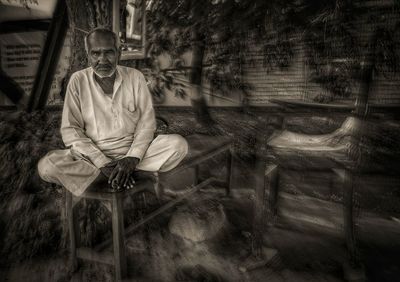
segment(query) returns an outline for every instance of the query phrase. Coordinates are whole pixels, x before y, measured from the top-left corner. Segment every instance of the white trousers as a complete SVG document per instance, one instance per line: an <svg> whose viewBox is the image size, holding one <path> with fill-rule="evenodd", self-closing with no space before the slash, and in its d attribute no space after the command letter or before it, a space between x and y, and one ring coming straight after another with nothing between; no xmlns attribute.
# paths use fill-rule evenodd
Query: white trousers
<svg viewBox="0 0 400 282"><path fill-rule="evenodd" d="M38 162L38 171L41 178L45 181L64 186L68 190L76 196L80 196L97 177L101 171L89 161L81 156L76 154L73 150L67 149L65 150L55 150L48 153ZM188 143L182 136L175 134L159 135L152 141L143 158L136 167L140 170L155 172L159 171L164 172L172 169L176 167L186 155L188 151Z"/></svg>

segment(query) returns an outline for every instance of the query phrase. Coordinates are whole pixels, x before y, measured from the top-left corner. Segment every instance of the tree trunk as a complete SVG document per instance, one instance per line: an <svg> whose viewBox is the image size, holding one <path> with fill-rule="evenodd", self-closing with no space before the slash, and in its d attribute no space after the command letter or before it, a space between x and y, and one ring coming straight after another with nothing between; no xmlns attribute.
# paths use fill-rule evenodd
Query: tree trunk
<svg viewBox="0 0 400 282"><path fill-rule="evenodd" d="M214 125L215 123L211 116L206 102L202 90L202 83L203 61L205 50L205 46L204 37L198 30L197 25L194 25L192 33L192 42L193 46L192 49L192 71L190 75L190 80L189 80L192 85L191 99L191 103L196 116L197 121L203 126L210 127Z"/></svg>
<svg viewBox="0 0 400 282"><path fill-rule="evenodd" d="M363 139L367 133L365 126L365 121L368 116L369 112L368 100L369 100L370 89L373 78L373 72L375 68L376 60L375 60L377 40L381 35L381 30L379 28L369 36L368 45L365 52L366 52L363 57L363 61L361 66L360 79L360 85L355 103L354 118L359 121L354 125L352 137L350 141L349 154L353 161L355 169L359 169L364 167L369 164L364 163L360 149L360 145L363 141Z"/></svg>
<svg viewBox="0 0 400 282"><path fill-rule="evenodd" d="M71 52L70 65L66 75L64 78L61 92L61 96L64 97L67 84L72 73L87 67L87 55L84 46L84 36L92 29L98 26L103 26L111 29L112 7L112 0L68 0L66 2L68 10L68 14L71 32Z"/></svg>
<svg viewBox="0 0 400 282"><path fill-rule="evenodd" d="M201 28L201 23L204 19L207 10L205 6L201 4L200 5L201 1L191 1L191 13L194 19L194 24L191 31L192 49L192 71L190 75L190 82L192 86L191 101L192 106L195 113L196 118L200 125L205 127L212 128L215 123L211 116L204 97L202 90L203 58L204 60L205 46L205 37L203 31L199 29Z"/></svg>

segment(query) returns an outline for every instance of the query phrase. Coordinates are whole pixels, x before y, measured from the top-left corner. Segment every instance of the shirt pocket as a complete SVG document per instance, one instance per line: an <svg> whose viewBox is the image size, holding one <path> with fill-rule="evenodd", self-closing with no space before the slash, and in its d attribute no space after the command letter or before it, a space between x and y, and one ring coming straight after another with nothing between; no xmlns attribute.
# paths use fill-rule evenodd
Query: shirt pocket
<svg viewBox="0 0 400 282"><path fill-rule="evenodd" d="M127 106L122 107L122 116L124 128L128 133L134 133L138 122L140 117L140 112L135 106L133 102L129 102Z"/></svg>

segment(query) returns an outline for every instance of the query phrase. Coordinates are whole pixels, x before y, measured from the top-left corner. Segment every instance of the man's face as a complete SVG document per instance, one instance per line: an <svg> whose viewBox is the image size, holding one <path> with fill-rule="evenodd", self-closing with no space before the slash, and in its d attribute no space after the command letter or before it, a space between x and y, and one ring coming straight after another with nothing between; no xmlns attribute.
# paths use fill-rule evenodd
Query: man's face
<svg viewBox="0 0 400 282"><path fill-rule="evenodd" d="M101 77L111 76L114 72L116 68L118 62L119 56L119 52L116 48L114 42L114 38L110 35L99 33L94 33L89 36L88 41L88 57L89 63L97 75Z"/></svg>

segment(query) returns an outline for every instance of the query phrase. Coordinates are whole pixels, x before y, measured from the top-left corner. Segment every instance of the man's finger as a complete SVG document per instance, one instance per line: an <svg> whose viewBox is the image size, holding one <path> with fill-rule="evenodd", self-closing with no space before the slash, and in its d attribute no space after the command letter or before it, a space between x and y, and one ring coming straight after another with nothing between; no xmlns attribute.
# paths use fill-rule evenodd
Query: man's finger
<svg viewBox="0 0 400 282"><path fill-rule="evenodd" d="M121 168L118 168L116 178L115 176L115 180L119 187L121 187L121 179L123 175L122 175L123 173Z"/></svg>
<svg viewBox="0 0 400 282"><path fill-rule="evenodd" d="M128 180L127 187L129 189L133 188L133 186L132 177L130 176Z"/></svg>
<svg viewBox="0 0 400 282"><path fill-rule="evenodd" d="M135 181L132 175L130 178L130 188L133 188L135 184Z"/></svg>
<svg viewBox="0 0 400 282"><path fill-rule="evenodd" d="M118 190L118 184L116 183L116 179L114 179L111 184L111 186L114 191Z"/></svg>
<svg viewBox="0 0 400 282"><path fill-rule="evenodd" d="M119 170L118 171L118 167L115 167L112 171L109 177L108 183L111 184L109 183L113 183L112 182L116 176Z"/></svg>
<svg viewBox="0 0 400 282"><path fill-rule="evenodd" d="M128 178L128 174L124 171L122 171L122 175L120 180L119 182L119 186L122 188L127 186L125 186L126 182L127 178Z"/></svg>
<svg viewBox="0 0 400 282"><path fill-rule="evenodd" d="M123 187L129 187L130 185L130 178L129 174L126 174L126 177L123 185L125 186Z"/></svg>

